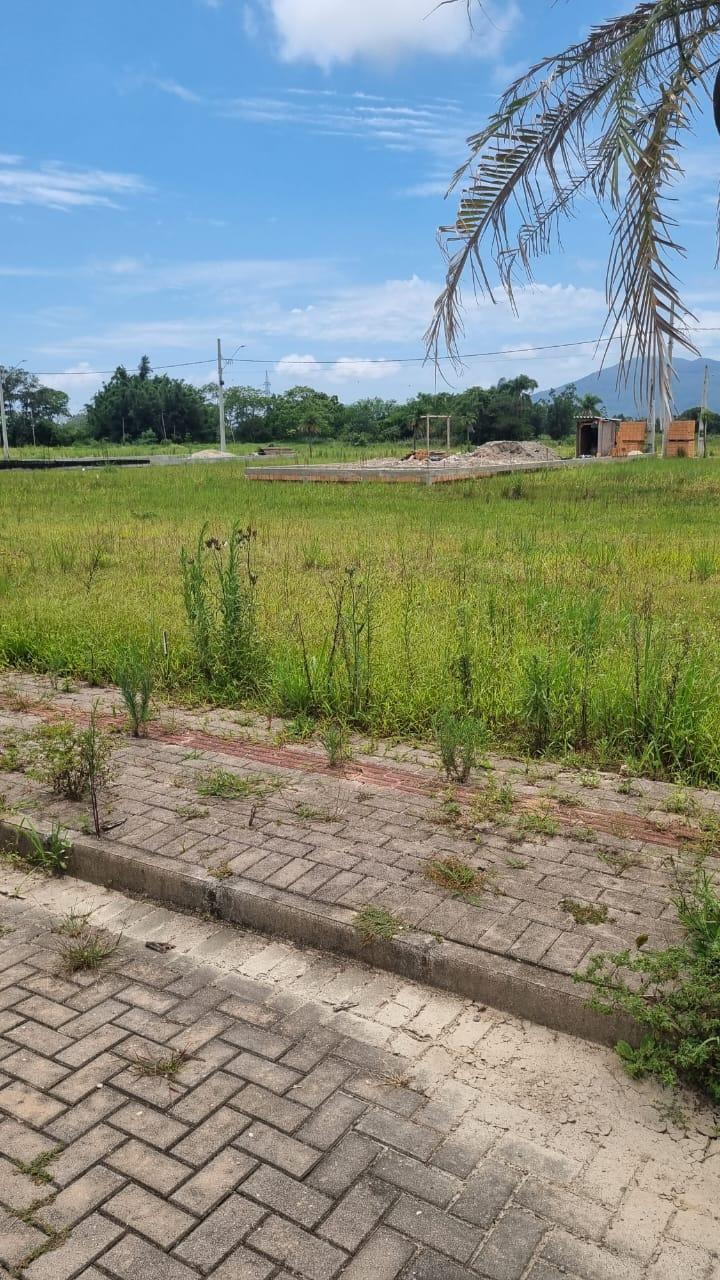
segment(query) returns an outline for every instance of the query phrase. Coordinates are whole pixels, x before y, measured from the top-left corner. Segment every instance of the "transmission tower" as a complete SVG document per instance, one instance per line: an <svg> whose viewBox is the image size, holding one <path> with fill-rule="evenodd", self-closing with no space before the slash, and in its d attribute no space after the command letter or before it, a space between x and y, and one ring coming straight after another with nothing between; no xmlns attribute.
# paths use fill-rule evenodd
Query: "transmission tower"
<svg viewBox="0 0 720 1280"><path fill-rule="evenodd" d="M267 369L265 374L264 389L264 394L269 397L271 393L271 385L268 370Z"/></svg>

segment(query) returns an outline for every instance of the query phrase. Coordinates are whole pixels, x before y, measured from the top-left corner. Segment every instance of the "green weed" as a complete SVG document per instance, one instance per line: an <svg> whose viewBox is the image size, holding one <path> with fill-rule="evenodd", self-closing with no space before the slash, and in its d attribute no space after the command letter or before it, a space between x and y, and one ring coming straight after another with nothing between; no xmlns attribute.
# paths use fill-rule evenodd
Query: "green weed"
<svg viewBox="0 0 720 1280"><path fill-rule="evenodd" d="M542 837L551 837L557 835L560 830L560 825L557 819L546 809L526 810L521 813L518 823L518 829L522 834Z"/></svg>
<svg viewBox="0 0 720 1280"><path fill-rule="evenodd" d="M77 940L73 939L63 944L60 950L61 970L67 974L98 970L116 952L120 942L120 936L111 939L97 931L89 930Z"/></svg>
<svg viewBox="0 0 720 1280"><path fill-rule="evenodd" d="M251 797L263 798L272 790L281 785L277 780L259 775L239 775L218 768L202 776L197 781L196 788L199 795L223 799L243 799Z"/></svg>
<svg viewBox="0 0 720 1280"><path fill-rule="evenodd" d="M705 1092L716 1103L720 1103L720 897L710 877L700 869L688 883L681 885L675 903L685 936L679 945L660 950L646 948L647 936L638 938L635 949L596 956L578 980L590 983L594 989L593 1007L607 1014L619 1012L633 1019L645 1032L638 1046L620 1042L616 1047L630 1076L640 1078L651 1074L671 1088L683 1080Z"/></svg>
<svg viewBox="0 0 720 1280"><path fill-rule="evenodd" d="M116 680L129 719L132 736L139 737L145 735L150 717L150 705L154 684L154 678L149 662L136 654L125 659L116 674Z"/></svg>
<svg viewBox="0 0 720 1280"><path fill-rule="evenodd" d="M461 897L474 893L484 884L484 875L458 858L450 856L446 858L433 860L426 865L424 873L427 879L447 890Z"/></svg>
<svg viewBox="0 0 720 1280"><path fill-rule="evenodd" d="M444 710L436 716L434 725L438 752L447 778L463 783L469 779L472 769L477 766L481 751L487 743L487 733L483 724L474 715Z"/></svg>
<svg viewBox="0 0 720 1280"><path fill-rule="evenodd" d="M572 916L576 923L584 925L597 925L608 921L608 906L601 904L580 902L566 898L561 901L560 905L563 910Z"/></svg>
<svg viewBox="0 0 720 1280"><path fill-rule="evenodd" d="M401 920L382 908L368 905L354 916L354 925L361 934L365 944L378 939L390 940L399 933L404 931L407 927Z"/></svg>

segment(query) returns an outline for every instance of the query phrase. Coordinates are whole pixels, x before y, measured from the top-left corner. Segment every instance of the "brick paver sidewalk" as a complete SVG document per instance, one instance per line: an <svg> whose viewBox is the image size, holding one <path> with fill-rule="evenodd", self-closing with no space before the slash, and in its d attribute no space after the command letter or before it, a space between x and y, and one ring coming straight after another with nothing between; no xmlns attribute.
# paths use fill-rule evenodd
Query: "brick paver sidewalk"
<svg viewBox="0 0 720 1280"><path fill-rule="evenodd" d="M652 945L665 945L676 937L673 859L684 861L688 844L706 839L701 827L715 820L717 793L678 794L677 788L649 781L496 760L492 772L477 771L470 787L447 791L436 762L427 755L407 748L380 756L358 755L344 770L329 770L318 745L276 745L280 721L268 729L262 720L231 712L195 713L165 710L146 741L119 736L105 805L109 840L231 885L245 886L283 904L311 904L332 919L338 908L354 913L372 903L391 912L404 926L469 949L565 976L583 969L593 952L629 946L642 933ZM25 740L45 720L66 716L82 721L96 698L122 729L117 693L81 688L63 694L38 677L12 676L0 683L0 736L4 744L19 744L19 750L6 758L1 788L7 805L41 816L51 816L76 829L88 821L87 806L64 803L19 768ZM434 863L457 858L478 877L468 894L459 894L428 878ZM246 792L230 799L208 793L218 772L233 775Z"/></svg>
<svg viewBox="0 0 720 1280"><path fill-rule="evenodd" d="M609 1052L335 958L303 952L213 923L204 923L75 882L36 881L10 869L3 872L0 997L0 1272L30 1280L138 1280L291 1280L395 1280L573 1280L719 1280L720 1159L713 1118L686 1099L664 1113L660 1091L628 1081ZM59 952L70 943L80 908L124 937L100 973L68 975ZM179 1053L173 1080L152 1073ZM159 955L142 944L175 939L174 949Z"/></svg>

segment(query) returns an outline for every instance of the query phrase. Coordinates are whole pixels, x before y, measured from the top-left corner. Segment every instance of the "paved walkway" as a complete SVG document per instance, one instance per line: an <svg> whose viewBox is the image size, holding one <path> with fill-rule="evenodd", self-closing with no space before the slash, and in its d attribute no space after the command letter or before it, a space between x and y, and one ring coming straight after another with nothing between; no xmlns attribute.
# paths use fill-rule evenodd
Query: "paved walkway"
<svg viewBox="0 0 720 1280"><path fill-rule="evenodd" d="M653 1085L630 1082L610 1052L349 962L164 910L74 881L42 881L5 867L2 872L0 971L0 1274L31 1280L196 1280L203 1275L219 1280L470 1280L717 1280L720 1276L720 1152L715 1118L684 1097L674 1102ZM59 953L73 941L79 911L123 940L98 974L68 976ZM171 1083L158 1071L175 1055L177 1072Z"/></svg>
<svg viewBox="0 0 720 1280"><path fill-rule="evenodd" d="M105 806L109 840L226 884L243 886L287 906L309 904L332 920L372 905L387 909L401 925L474 952L533 967L541 974L568 975L583 969L595 951L628 947L642 933L652 945L665 945L676 937L674 861L687 865L689 850L703 844L715 866L715 844L701 828L717 824L718 793L683 793L666 784L503 760L491 760L492 770L478 771L470 786L448 790L433 757L405 746L365 755L357 745L354 759L341 770L329 769L318 744L277 743L282 724L228 711L206 714L166 709L151 726L151 739L136 741L119 734ZM33 734L42 722L65 716L83 722L95 698L120 732L123 723L117 694L82 688L63 694L45 681L26 676L5 677L0 684L0 739L6 748L0 785L7 806L56 818L73 830L88 823L87 806L64 803L29 775ZM475 880L463 894L438 882L448 870L448 860L461 863ZM234 782L239 793L231 799L213 793Z"/></svg>

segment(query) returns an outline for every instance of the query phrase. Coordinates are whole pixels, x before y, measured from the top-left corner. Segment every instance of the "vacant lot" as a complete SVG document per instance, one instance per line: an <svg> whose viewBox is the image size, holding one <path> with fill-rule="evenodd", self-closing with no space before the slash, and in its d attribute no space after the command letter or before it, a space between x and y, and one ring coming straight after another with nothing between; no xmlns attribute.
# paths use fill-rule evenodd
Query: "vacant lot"
<svg viewBox="0 0 720 1280"><path fill-rule="evenodd" d="M254 701L277 712L340 715L377 734L426 734L438 706L470 706L486 720L494 744L530 753L582 753L599 762L633 761L645 771L720 783L720 658L716 644L720 594L720 541L717 534L720 463L678 460L485 480L427 489L414 487L253 485L233 466L0 476L0 655L7 664L110 682L128 651L149 650L158 680L177 696L200 699L207 694L187 632L180 571L181 547L194 548L203 525L222 542L234 522L258 528L253 550L263 676Z"/></svg>

